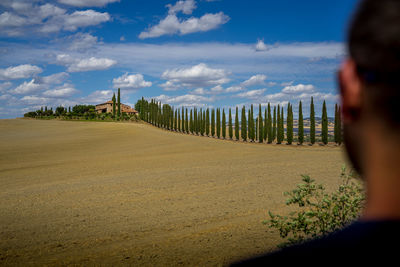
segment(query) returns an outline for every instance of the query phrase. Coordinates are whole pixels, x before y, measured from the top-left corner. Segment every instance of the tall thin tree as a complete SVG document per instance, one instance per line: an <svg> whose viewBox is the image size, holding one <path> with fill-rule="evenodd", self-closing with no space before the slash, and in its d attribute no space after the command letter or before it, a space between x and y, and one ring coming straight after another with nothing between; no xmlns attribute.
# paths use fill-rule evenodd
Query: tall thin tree
<svg viewBox="0 0 400 267"><path fill-rule="evenodd" d="M232 141L233 137L233 128L232 121L231 108L229 108L229 120L228 118L229 122L228 120L229 133L229 137Z"/></svg>
<svg viewBox="0 0 400 267"><path fill-rule="evenodd" d="M246 109L244 105L242 109L241 127L241 137L243 141L246 141L247 139L247 126L246 113Z"/></svg>
<svg viewBox="0 0 400 267"><path fill-rule="evenodd" d="M311 98L310 111L310 143L313 144L315 143L315 115L314 104L313 97Z"/></svg>
<svg viewBox="0 0 400 267"><path fill-rule="evenodd" d="M304 140L304 127L303 116L302 105L302 101L300 101L299 104L299 108L298 129L298 142L299 144L303 144Z"/></svg>
<svg viewBox="0 0 400 267"><path fill-rule="evenodd" d="M292 106L289 102L288 106L287 119L287 126L286 124L287 130L287 144L291 145L293 141L293 117Z"/></svg>
<svg viewBox="0 0 400 267"><path fill-rule="evenodd" d="M215 135L215 109L212 109L211 116L211 136L214 137Z"/></svg>
<svg viewBox="0 0 400 267"><path fill-rule="evenodd" d="M324 99L322 110L322 117L321 128L322 126L321 133L321 138L324 145L328 144L328 119L327 114L326 103Z"/></svg>
<svg viewBox="0 0 400 267"><path fill-rule="evenodd" d="M268 134L267 139L268 137L268 143L270 144L274 141L273 134L272 117L270 103L268 103L268 122L267 120L268 126Z"/></svg>
<svg viewBox="0 0 400 267"><path fill-rule="evenodd" d="M235 136L236 140L239 140L239 130L240 126L239 125L238 112L238 108L236 105L235 121Z"/></svg>
<svg viewBox="0 0 400 267"><path fill-rule="evenodd" d="M118 107L117 114L118 119L120 119L121 115L121 105L120 92L120 88L118 88L118 92L117 103ZM142 104L144 105L144 100L142 96ZM144 108L143 106L143 110L142 111L144 116Z"/></svg>
<svg viewBox="0 0 400 267"><path fill-rule="evenodd" d="M113 117L115 120L116 112L116 100L115 93L114 92L112 99L113 105L112 107Z"/></svg>
<svg viewBox="0 0 400 267"><path fill-rule="evenodd" d="M222 126L221 124L222 128L222 135L223 139L226 139L226 118L225 113L223 108L222 110Z"/></svg>
<svg viewBox="0 0 400 267"><path fill-rule="evenodd" d="M210 119L209 108L207 108L206 113L206 135L209 136L210 130Z"/></svg>

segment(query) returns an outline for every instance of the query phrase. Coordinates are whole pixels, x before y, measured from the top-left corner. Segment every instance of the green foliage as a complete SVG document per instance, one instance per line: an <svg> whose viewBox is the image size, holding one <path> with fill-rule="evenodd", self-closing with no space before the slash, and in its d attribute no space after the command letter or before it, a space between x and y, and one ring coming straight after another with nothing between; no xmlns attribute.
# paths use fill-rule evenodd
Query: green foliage
<svg viewBox="0 0 400 267"><path fill-rule="evenodd" d="M239 127L238 111L238 107L236 107L235 122L235 136L236 140L239 140L239 131L240 125Z"/></svg>
<svg viewBox="0 0 400 267"><path fill-rule="evenodd" d="M328 142L328 121L326 105L325 99L323 103L322 114L322 121L321 138L324 145L325 143L325 146Z"/></svg>
<svg viewBox="0 0 400 267"><path fill-rule="evenodd" d="M220 138L221 132L221 122L220 109L217 109L216 114L216 127L217 137Z"/></svg>
<svg viewBox="0 0 400 267"><path fill-rule="evenodd" d="M225 113L223 108L222 113L222 136L224 140L226 137L226 118Z"/></svg>
<svg viewBox="0 0 400 267"><path fill-rule="evenodd" d="M232 141L233 137L233 128L232 121L231 108L229 108L229 117L228 121L229 119L228 123L229 133L229 137Z"/></svg>
<svg viewBox="0 0 400 267"><path fill-rule="evenodd" d="M274 129L272 122L273 124L272 119L272 117L270 105L268 102L268 122L267 120L268 126L268 137L267 135L268 142L269 144L273 142L274 139L273 134ZM275 109L274 107L274 111L275 113Z"/></svg>
<svg viewBox="0 0 400 267"><path fill-rule="evenodd" d="M303 183L299 184L295 189L289 192L285 192L285 195L289 197L286 202L286 206L298 206L298 211L291 212L289 216L276 215L269 211L270 219L262 222L270 227L278 230L281 237L288 239L280 246L285 246L303 242L308 239L313 238L327 234L344 227L357 219L363 207L365 198L364 190L360 183L352 172L348 173L343 166L341 176L342 181L337 190L331 193L327 193L323 185L317 183L307 175L302 175L302 179Z"/></svg>
<svg viewBox="0 0 400 267"><path fill-rule="evenodd" d="M205 124L206 123L205 125L206 135L209 136L210 130L210 119L209 108L207 108L206 113L206 120Z"/></svg>
<svg viewBox="0 0 400 267"><path fill-rule="evenodd" d="M269 130L270 132L269 126L268 113L267 113L270 109L270 105L268 102L268 106L265 110L264 119L264 125L263 136L264 134L263 138L266 142L269 135Z"/></svg>
<svg viewBox="0 0 400 267"><path fill-rule="evenodd" d="M299 107L299 111L298 128L298 142L299 144L303 144L304 140L304 125L303 116L302 107L302 103L300 100Z"/></svg>
<svg viewBox="0 0 400 267"><path fill-rule="evenodd" d="M212 109L211 116L211 136L214 137L215 135L215 109Z"/></svg>
<svg viewBox="0 0 400 267"><path fill-rule="evenodd" d="M292 144L293 140L293 115L292 106L289 102L288 106L287 115L287 126L286 130L287 134L287 144Z"/></svg>
<svg viewBox="0 0 400 267"><path fill-rule="evenodd" d="M117 104L117 116L119 120L121 116L121 107L120 92L120 88L118 88Z"/></svg>
<svg viewBox="0 0 400 267"><path fill-rule="evenodd" d="M335 117L334 121L335 125L334 126L334 140L336 144L340 145L342 141L342 134L341 119L341 115L340 108L336 103L335 105Z"/></svg>
<svg viewBox="0 0 400 267"><path fill-rule="evenodd" d="M274 105L273 118L272 134L271 137L272 135L272 142L274 141L277 135L277 119L276 115L277 115L276 111L276 107Z"/></svg>
<svg viewBox="0 0 400 267"><path fill-rule="evenodd" d="M242 109L241 126L241 137L243 141L246 141L247 139L247 127L246 114L246 110L244 105Z"/></svg>
<svg viewBox="0 0 400 267"><path fill-rule="evenodd" d="M311 98L310 111L310 143L313 144L315 143L315 113L314 106L313 97Z"/></svg>
<svg viewBox="0 0 400 267"><path fill-rule="evenodd" d="M112 99L113 104L112 108L113 118L115 118L116 114L116 99L115 94L114 92Z"/></svg>

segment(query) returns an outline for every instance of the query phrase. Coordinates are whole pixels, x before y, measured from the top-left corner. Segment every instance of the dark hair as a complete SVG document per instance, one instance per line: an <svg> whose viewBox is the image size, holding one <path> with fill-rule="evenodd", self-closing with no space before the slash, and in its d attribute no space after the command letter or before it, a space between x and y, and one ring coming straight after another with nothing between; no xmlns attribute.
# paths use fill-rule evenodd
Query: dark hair
<svg viewBox="0 0 400 267"><path fill-rule="evenodd" d="M384 119L392 124L395 123L400 126L400 120L398 102L400 98L400 0L363 0L360 3L351 23L349 31L348 41L350 57L356 62L358 72L368 90L366 90L373 106L375 106L379 116L384 116Z"/></svg>

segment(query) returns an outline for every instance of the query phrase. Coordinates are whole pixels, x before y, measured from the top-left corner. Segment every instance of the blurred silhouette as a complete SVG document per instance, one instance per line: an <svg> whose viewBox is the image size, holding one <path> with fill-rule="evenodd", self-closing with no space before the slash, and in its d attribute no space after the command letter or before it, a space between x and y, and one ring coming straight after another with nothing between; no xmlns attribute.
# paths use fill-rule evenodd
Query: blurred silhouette
<svg viewBox="0 0 400 267"><path fill-rule="evenodd" d="M365 0L360 3L351 23L348 34L348 46L349 56L343 63L338 74L338 84L340 88L345 145L347 153L354 167L365 181L367 196L366 206L360 219L344 229L323 237L283 249L273 253L240 262L233 265L266 265L276 263L283 264L291 262L310 265L362 263L370 263L379 260L380 265L397 261L398 242L400 237L400 82L400 0Z"/></svg>

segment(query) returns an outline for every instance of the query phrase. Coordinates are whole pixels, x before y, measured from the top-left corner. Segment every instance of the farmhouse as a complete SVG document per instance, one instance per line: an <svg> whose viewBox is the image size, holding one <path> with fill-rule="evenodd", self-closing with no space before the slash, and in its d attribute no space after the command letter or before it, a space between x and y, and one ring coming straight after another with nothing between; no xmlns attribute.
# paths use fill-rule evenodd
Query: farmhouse
<svg viewBox="0 0 400 267"><path fill-rule="evenodd" d="M107 101L107 102L99 104L95 106L95 109L97 113L112 113L113 111L113 101ZM121 112L124 113L131 115L136 114L139 112L129 106L121 103ZM116 112L118 109L118 105L116 105Z"/></svg>

